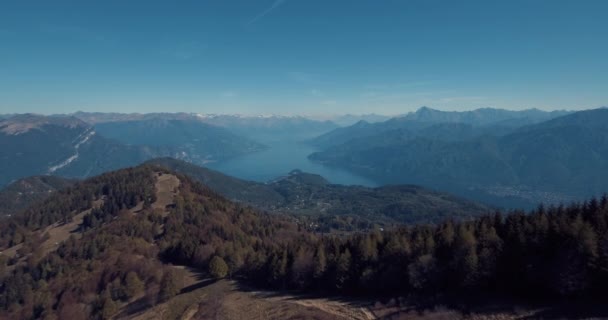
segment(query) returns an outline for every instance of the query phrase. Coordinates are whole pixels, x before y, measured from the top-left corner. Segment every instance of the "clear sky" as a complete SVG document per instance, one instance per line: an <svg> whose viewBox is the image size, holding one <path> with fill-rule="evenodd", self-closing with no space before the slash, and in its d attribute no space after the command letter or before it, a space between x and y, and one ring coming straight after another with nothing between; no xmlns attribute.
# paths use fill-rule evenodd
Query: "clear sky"
<svg viewBox="0 0 608 320"><path fill-rule="evenodd" d="M71 1L51 0L0 0L0 113L26 112L63 113L76 111L133 112L179 111L213 113L269 113L292 114L369 113L397 114L414 110L423 105L444 110L466 110L481 107L563 109L584 109L608 105L608 1L564 0L458 0L207 0L189 1L77 0Z"/></svg>

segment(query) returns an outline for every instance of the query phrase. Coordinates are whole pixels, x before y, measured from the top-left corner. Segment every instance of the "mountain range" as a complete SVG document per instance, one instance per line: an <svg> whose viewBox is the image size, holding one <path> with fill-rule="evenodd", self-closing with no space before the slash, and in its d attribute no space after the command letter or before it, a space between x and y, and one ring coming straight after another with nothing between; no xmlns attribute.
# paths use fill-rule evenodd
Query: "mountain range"
<svg viewBox="0 0 608 320"><path fill-rule="evenodd" d="M148 120L99 123L93 126L73 116L45 116L26 114L16 115L0 121L0 142L2 146L0 150L0 187L16 179L39 174L55 174L68 177L81 178L90 176L114 169L135 165L149 159L161 156L170 156L200 163L219 160L263 149L263 145L232 133L226 129L190 120L166 120L154 118Z"/></svg>
<svg viewBox="0 0 608 320"><path fill-rule="evenodd" d="M235 134L263 142L276 140L279 135L283 140L287 137L291 140L305 140L340 127L335 122L324 120L315 120L300 116L263 115L215 114L187 113L158 113L136 114L106 113L96 113L78 112L71 115L96 126L101 126L113 124L118 125L123 122L143 122L151 120L157 121L161 120L166 121L176 120L202 123L226 129Z"/></svg>
<svg viewBox="0 0 608 320"><path fill-rule="evenodd" d="M144 120L109 122L95 124L93 129L101 135L127 145L153 147L170 149L181 158L196 163L203 164L209 161L217 161L248 153L262 150L265 146L247 138L235 134L224 128L193 120L170 120L159 118L153 118Z"/></svg>
<svg viewBox="0 0 608 320"><path fill-rule="evenodd" d="M349 126L354 124L360 121L363 121L371 123L382 122L393 118L393 116L384 115L380 114L371 113L367 114L349 114L334 116L329 119L340 126Z"/></svg>
<svg viewBox="0 0 608 320"><path fill-rule="evenodd" d="M556 203L578 199L600 194L608 190L606 160L608 156L608 132L605 125L608 120L608 110L600 109L576 112L557 116L561 113L540 113L536 111L523 112L532 116L507 119L502 112L478 112L457 114L449 113L445 114L426 108L418 111L416 115L372 125L362 123L334 131L317 138L312 142L325 146L325 150L311 155L310 158L328 165L343 167L372 178L381 183L411 183L447 191L473 199L508 207L532 207L541 202ZM546 119L541 122L539 114Z"/></svg>
<svg viewBox="0 0 608 320"><path fill-rule="evenodd" d="M49 174L73 178L83 178L111 170L135 165L154 158L171 157L201 165L216 161L222 161L271 147L278 141L284 145L305 140L319 150L308 157L329 167L343 168L382 185L418 185L435 190L443 191L493 206L515 208L536 206L540 202L551 204L581 199L606 192L606 129L603 124L607 119L605 108L578 112L562 111L547 112L535 109L519 111L484 109L461 112L445 112L424 107L415 112L381 122L371 123L362 120L349 127L338 128L334 122L313 120L296 116L275 116L213 115L182 113L130 114L96 113L78 113L68 116L10 115L0 120L0 173L0 187L27 176ZM298 210L317 210L325 200L320 199L317 205L300 206ZM326 186L322 190L311 194L333 193ZM267 196L275 202L277 198L268 191Z"/></svg>
<svg viewBox="0 0 608 320"><path fill-rule="evenodd" d="M547 112L536 109L517 111L487 108L461 112L440 111L426 107L423 107L416 111L402 116L392 118L385 121L373 123L362 120L350 126L336 129L314 138L309 142L323 148L339 145L358 138L378 135L388 131L397 130L416 132L421 136L434 135L439 130L443 138L457 139L468 138L472 135L490 134L495 135L503 135L519 127L544 121L568 114L570 111L557 111Z"/></svg>

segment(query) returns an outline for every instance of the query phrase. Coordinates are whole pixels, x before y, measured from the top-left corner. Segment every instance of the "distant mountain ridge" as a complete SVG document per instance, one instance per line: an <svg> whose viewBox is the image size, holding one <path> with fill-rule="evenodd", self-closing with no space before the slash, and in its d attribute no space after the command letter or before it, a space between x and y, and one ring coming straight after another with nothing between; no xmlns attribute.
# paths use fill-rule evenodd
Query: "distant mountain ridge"
<svg viewBox="0 0 608 320"><path fill-rule="evenodd" d="M440 111L426 107L422 107L415 112L398 117L392 118L383 122L371 123L364 121L360 121L350 126L336 129L327 133L311 139L310 143L322 148L339 145L355 139L373 136L394 130L408 131L414 135L421 130L433 131L438 128L454 128L454 124L469 125L476 135L490 134L501 135L511 132L516 128L544 121L570 113L570 111L554 111L548 112L535 109L516 111L488 108L469 111ZM423 132L418 135L423 136L427 133ZM459 140L459 136L450 135Z"/></svg>
<svg viewBox="0 0 608 320"><path fill-rule="evenodd" d="M35 175L52 174L75 178L83 178L111 170L136 165L146 160L161 156L170 156L200 163L234 156L263 149L263 145L236 135L222 128L212 126L202 123L183 120L149 120L145 122L122 122L102 124L97 128L73 116L46 116L26 114L16 115L0 120L0 160L0 187L19 178Z"/></svg>
<svg viewBox="0 0 608 320"><path fill-rule="evenodd" d="M257 140L263 143L267 141L272 142L278 140L301 140L310 138L330 131L339 127L336 123L326 120L315 120L300 116L279 116L275 115L263 116L221 115L199 115L200 121L225 128L232 131L237 134L248 137L252 137Z"/></svg>
<svg viewBox="0 0 608 320"><path fill-rule="evenodd" d="M498 134L493 134L492 130L455 139L447 137L434 136L430 133L419 134L424 130L401 132L397 130L389 130L383 133L355 139L340 145L329 147L324 151L311 155L312 159L331 165L345 167L383 183L412 183L444 190L475 199L512 207L523 206L530 207L540 202L551 203L580 199L608 191L608 129L608 109L597 109L577 112L530 125L526 125Z"/></svg>
<svg viewBox="0 0 608 320"><path fill-rule="evenodd" d="M382 122L388 120L394 116L380 115L382 114L369 113L371 114L349 114L341 115L330 118L332 122L333 122L341 126L349 126L361 121L370 122L368 123Z"/></svg>
<svg viewBox="0 0 608 320"><path fill-rule="evenodd" d="M190 113L133 113L129 114L113 113L98 113L78 112L71 115L100 127L109 126L111 122L118 126L121 122L160 121L158 120L169 121L175 120L202 123L226 129L235 134L262 142L276 140L276 135L293 140L299 140L308 139L339 127L334 122L326 120L316 120L301 116L265 115L214 114Z"/></svg>
<svg viewBox="0 0 608 320"><path fill-rule="evenodd" d="M181 154L180 158L187 159L192 162L203 164L209 161L215 161L262 150L265 146L245 137L239 136L223 128L192 120L170 120L159 118L153 118L144 120L99 123L95 125L95 130L104 136L129 145L171 148L176 154Z"/></svg>
<svg viewBox="0 0 608 320"><path fill-rule="evenodd" d="M503 124L519 120L523 123L544 121L571 113L571 112L562 110L554 111L544 111L537 109L529 109L516 111L512 110L489 108L483 108L470 111L442 111L426 107L422 107L415 112L405 115L403 118L407 120L437 123L465 123L479 126L495 124Z"/></svg>

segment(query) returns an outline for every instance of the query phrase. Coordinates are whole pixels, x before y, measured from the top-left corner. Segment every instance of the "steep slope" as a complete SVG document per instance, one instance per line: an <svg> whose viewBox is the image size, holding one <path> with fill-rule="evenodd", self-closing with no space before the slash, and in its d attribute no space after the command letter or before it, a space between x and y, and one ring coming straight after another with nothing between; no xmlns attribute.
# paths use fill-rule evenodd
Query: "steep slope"
<svg viewBox="0 0 608 320"><path fill-rule="evenodd" d="M413 183L448 191L472 198L510 207L525 206L535 206L538 202L555 203L561 201L577 199L599 194L608 190L607 177L608 137L605 123L608 119L608 110L599 109L579 112L534 125L525 126L502 136L483 135L476 137L471 133L468 139L457 141L430 133L425 136L414 134L400 135L395 131L352 141L312 155L311 158L328 164L346 167L371 177L382 183Z"/></svg>
<svg viewBox="0 0 608 320"><path fill-rule="evenodd" d="M9 216L14 214L37 202L42 201L58 190L66 188L75 183L74 180L53 176L35 176L21 179L20 179L0 190L0 216Z"/></svg>
<svg viewBox="0 0 608 320"><path fill-rule="evenodd" d="M151 158L162 155L173 155L174 151L169 148L158 147L154 148L134 146L128 146L100 136L92 127L78 119L73 117L56 116L48 117L36 115L19 115L0 121L0 144L4 147L0 149L0 181L0 187L14 180L28 176L44 174L53 174L67 177L82 178L119 168L134 165Z"/></svg>
<svg viewBox="0 0 608 320"><path fill-rule="evenodd" d="M152 160L148 163L166 168L189 176L206 185L213 190L234 201L242 202L267 211L297 215L330 216L346 216L355 217L366 222L368 226L376 223L383 224L406 223L431 223L440 221L446 218L466 219L487 213L490 209L482 205L453 196L415 186L393 186L374 188L330 184L320 176L295 170L286 176L278 178L265 184L242 180L224 175L218 172L173 159L165 158Z"/></svg>
<svg viewBox="0 0 608 320"><path fill-rule="evenodd" d="M15 116L0 122L0 157L2 161L0 165L0 186L5 184L15 179L36 174L53 173L77 159L79 147L88 142L94 133L88 125L80 120L72 117L47 117L28 114Z"/></svg>
<svg viewBox="0 0 608 320"><path fill-rule="evenodd" d="M76 117L60 116L18 115L0 121L0 160L0 187L17 179L33 175L50 174L74 178L83 178L111 170L135 165L152 158L163 156L169 156L200 163L221 159L259 150L264 147L248 139L239 137L224 129L189 120L153 120L99 124L100 128L94 128Z"/></svg>

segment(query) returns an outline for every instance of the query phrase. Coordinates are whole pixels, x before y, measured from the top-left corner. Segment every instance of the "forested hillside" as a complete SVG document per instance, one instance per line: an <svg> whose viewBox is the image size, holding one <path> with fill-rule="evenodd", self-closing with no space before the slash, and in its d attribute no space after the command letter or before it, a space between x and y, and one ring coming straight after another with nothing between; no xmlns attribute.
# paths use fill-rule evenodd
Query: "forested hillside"
<svg viewBox="0 0 608 320"><path fill-rule="evenodd" d="M262 214L227 200L187 177L148 165L102 175L58 192L43 203L32 207L0 227L0 247L4 248L1 272L0 303L3 315L10 318L55 318L68 319L108 318L128 311L133 304L148 308L179 293L175 270L166 263L185 265L207 272L212 277L230 277L260 288L346 295L364 294L368 296L415 296L427 300L455 294L475 296L525 297L531 299L586 298L589 302L600 298L608 281L608 198L560 207L540 208L527 214L523 212L490 215L464 222L447 221L433 226L416 226L344 236L318 235L286 217ZM80 217L83 222L64 242L49 246L48 236L56 229ZM161 181L176 181L177 188L167 190Z"/></svg>
<svg viewBox="0 0 608 320"><path fill-rule="evenodd" d="M374 188L331 184L321 176L295 170L286 175L265 183L260 183L238 179L213 170L170 158L159 158L148 162L188 176L204 184L228 199L249 205L268 212L293 214L301 219L312 219L311 223L319 225L320 230L338 229L342 230L369 229L376 225L382 226L399 224L434 223L450 218L457 220L468 219L485 214L491 211L489 207L451 195L411 185L397 185Z"/></svg>
<svg viewBox="0 0 608 320"><path fill-rule="evenodd" d="M16 213L37 202L44 200L58 190L69 187L77 181L55 176L34 176L17 180L6 187L0 190L0 217Z"/></svg>

